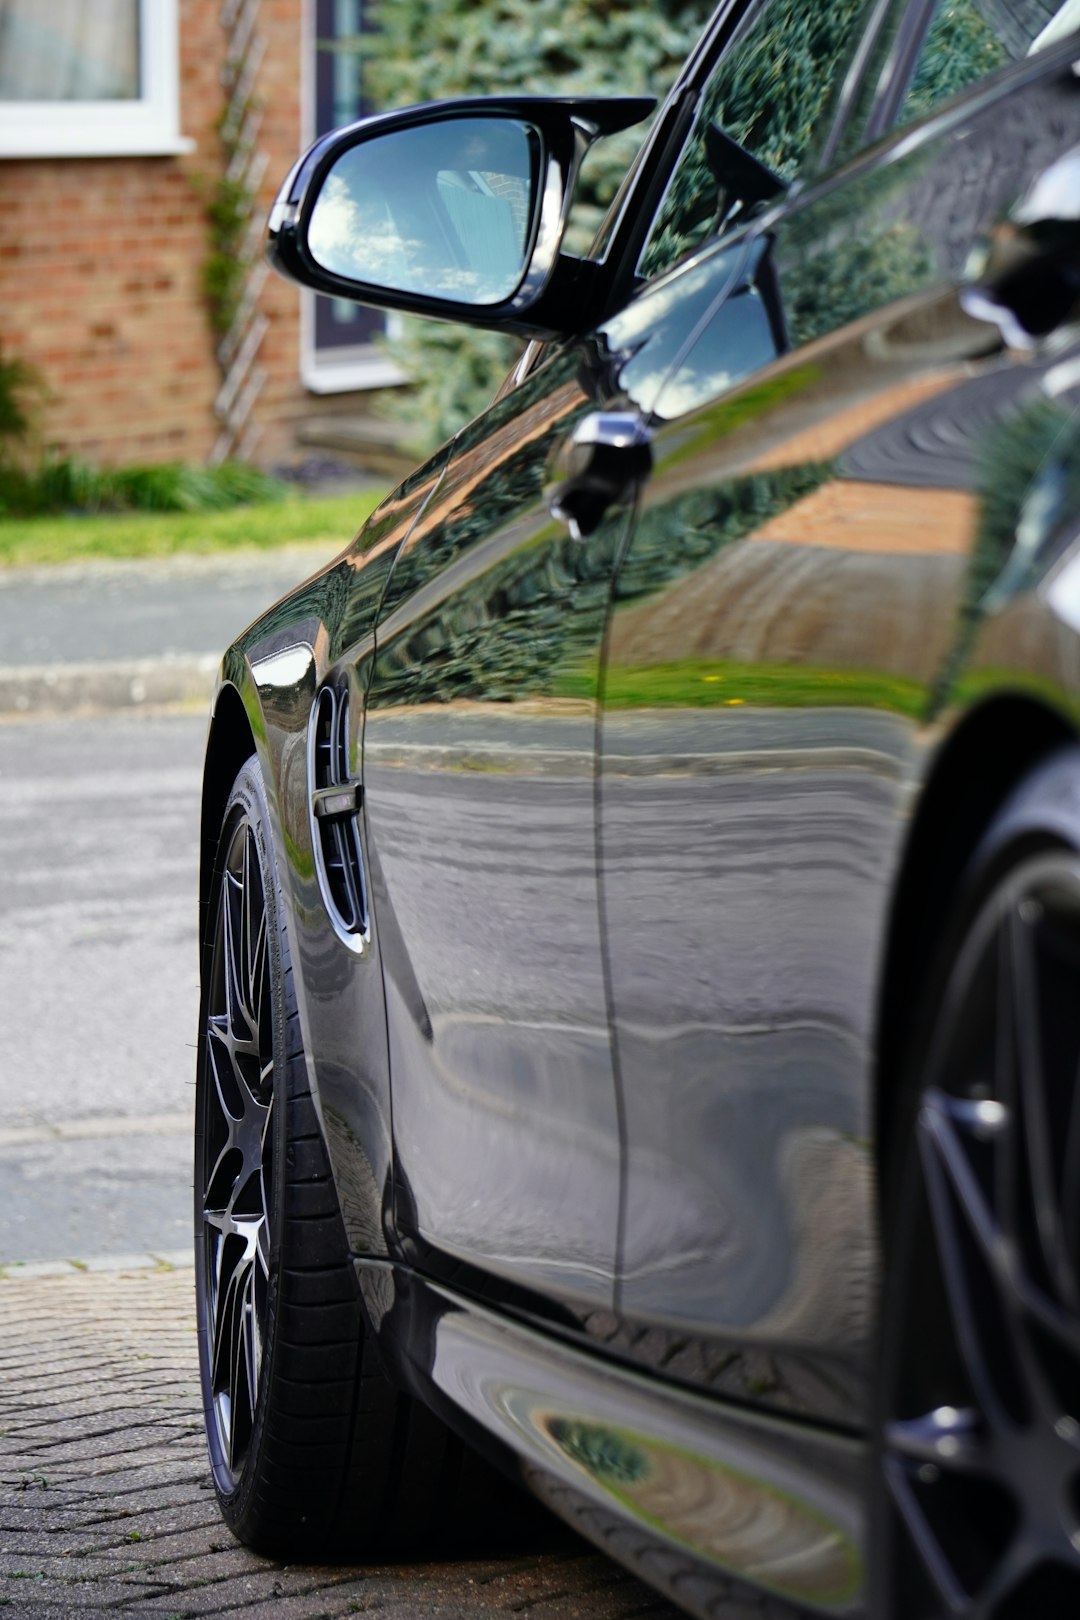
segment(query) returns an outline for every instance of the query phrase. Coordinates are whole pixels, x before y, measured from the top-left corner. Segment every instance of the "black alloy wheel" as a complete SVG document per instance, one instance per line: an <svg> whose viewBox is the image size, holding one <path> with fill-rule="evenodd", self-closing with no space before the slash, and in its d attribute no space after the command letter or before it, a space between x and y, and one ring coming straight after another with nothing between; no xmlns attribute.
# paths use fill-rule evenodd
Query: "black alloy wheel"
<svg viewBox="0 0 1080 1620"><path fill-rule="evenodd" d="M202 1015L196 1086L195 1181L196 1302L204 1421L214 1486L225 1521L242 1542L274 1556L314 1558L427 1547L461 1533L462 1525L492 1523L491 1475L439 1420L388 1379L368 1333L324 1137L308 1074L268 805L259 764L252 757L239 772L225 811L217 851L202 964Z"/></svg>
<svg viewBox="0 0 1080 1620"><path fill-rule="evenodd" d="M247 813L239 812L227 827L220 877L212 963L207 990L205 1076L201 1099L202 1241L200 1276L208 1341L207 1376L218 1470L230 1489L237 1485L252 1438L268 1324L271 1235L275 1212L274 1147L274 1036L271 1008L267 906L255 827Z"/></svg>
<svg viewBox="0 0 1080 1620"><path fill-rule="evenodd" d="M1005 811L975 864L979 873L936 1008L907 1141L907 1157L887 1227L879 1424L878 1611L897 1620L1074 1620L1080 1613L1080 761L1071 750L1028 786Z"/></svg>

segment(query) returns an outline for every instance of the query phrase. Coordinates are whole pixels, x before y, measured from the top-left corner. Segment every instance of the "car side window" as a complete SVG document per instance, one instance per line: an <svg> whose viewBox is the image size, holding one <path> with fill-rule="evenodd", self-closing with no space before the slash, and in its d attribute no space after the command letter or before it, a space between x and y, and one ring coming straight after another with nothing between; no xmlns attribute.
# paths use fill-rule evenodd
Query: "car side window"
<svg viewBox="0 0 1080 1620"><path fill-rule="evenodd" d="M726 227L737 224L759 204L778 194L808 166L813 141L833 103L841 75L840 69L854 49L866 0L838 0L825 7L820 0L764 0L749 10L740 30L725 48L702 92L695 122L669 182L638 264L639 275L655 278Z"/></svg>
<svg viewBox="0 0 1080 1620"><path fill-rule="evenodd" d="M1080 29L1080 4L1075 0L1057 6L1053 0L942 0L935 10L917 56L909 84L896 115L895 126L900 128L915 122L952 97L977 85L1014 61L1031 56Z"/></svg>

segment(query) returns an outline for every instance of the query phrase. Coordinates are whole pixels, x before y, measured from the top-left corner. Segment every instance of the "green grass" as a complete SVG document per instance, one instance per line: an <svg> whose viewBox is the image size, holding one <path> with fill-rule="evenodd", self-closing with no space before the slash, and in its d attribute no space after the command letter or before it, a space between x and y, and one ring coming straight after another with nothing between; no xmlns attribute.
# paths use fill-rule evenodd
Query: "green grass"
<svg viewBox="0 0 1080 1620"><path fill-rule="evenodd" d="M832 706L883 708L918 719L926 711L926 687L910 679L876 672L797 665L772 665L687 659L683 661L652 665L610 665L605 675L604 704L606 709L703 708L754 706L793 708ZM579 677L568 671L558 682L558 695L570 697L595 695L595 680L588 671Z"/></svg>
<svg viewBox="0 0 1080 1620"><path fill-rule="evenodd" d="M206 554L275 547L309 541L325 544L328 553L345 546L382 497L378 492L364 491L330 498L291 497L287 500L215 512L185 513L132 512L78 516L0 519L0 567L60 564L73 561Z"/></svg>

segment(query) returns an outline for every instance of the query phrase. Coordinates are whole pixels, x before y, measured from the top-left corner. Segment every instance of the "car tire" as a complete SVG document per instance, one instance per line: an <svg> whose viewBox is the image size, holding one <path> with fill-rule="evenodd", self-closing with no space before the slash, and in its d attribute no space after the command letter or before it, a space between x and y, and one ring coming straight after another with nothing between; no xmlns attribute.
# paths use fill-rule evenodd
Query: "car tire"
<svg viewBox="0 0 1080 1620"><path fill-rule="evenodd" d="M365 1326L359 1290L307 1072L286 926L262 774L254 757L241 768L227 803L218 845L203 952L203 990L196 1097L195 1174L195 1253L198 1337L204 1418L214 1485L225 1521L242 1542L276 1556L323 1557L378 1548L380 1554L437 1539L464 1450L439 1419L386 1378Z"/></svg>
<svg viewBox="0 0 1080 1620"><path fill-rule="evenodd" d="M1059 1620L1080 1614L1080 749L1054 755L1024 783L994 819L965 876L922 1023L908 1086L899 1101L884 1195L884 1278L875 1435L876 1485L872 1527L873 1613L883 1620L934 1620L945 1615L982 1620Z"/></svg>

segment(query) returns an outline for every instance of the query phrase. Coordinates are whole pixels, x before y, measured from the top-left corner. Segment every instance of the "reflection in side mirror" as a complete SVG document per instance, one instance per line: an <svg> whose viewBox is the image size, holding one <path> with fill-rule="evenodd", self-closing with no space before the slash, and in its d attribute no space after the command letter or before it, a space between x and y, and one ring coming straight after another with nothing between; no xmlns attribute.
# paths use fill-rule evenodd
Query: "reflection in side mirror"
<svg viewBox="0 0 1080 1620"><path fill-rule="evenodd" d="M392 129L345 151L324 176L307 227L308 250L316 264L329 273L391 293L401 292L477 306L501 304L515 293L528 268L540 212L543 148L539 131L528 122L503 116L476 115Z"/></svg>

